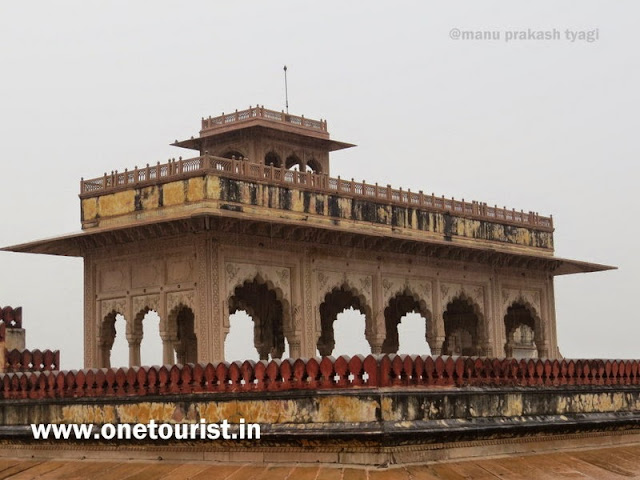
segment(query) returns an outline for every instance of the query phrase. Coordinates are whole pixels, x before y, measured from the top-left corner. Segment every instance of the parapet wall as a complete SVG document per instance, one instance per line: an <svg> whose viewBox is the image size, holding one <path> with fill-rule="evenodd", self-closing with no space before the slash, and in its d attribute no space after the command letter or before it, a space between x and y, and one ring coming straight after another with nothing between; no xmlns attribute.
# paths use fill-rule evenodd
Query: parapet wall
<svg viewBox="0 0 640 480"><path fill-rule="evenodd" d="M15 307L7 306L0 309L0 373L5 372L35 372L60 370L60 352L57 350L53 351L49 350L30 350L25 348L25 331L22 325L22 307Z"/></svg>
<svg viewBox="0 0 640 480"><path fill-rule="evenodd" d="M495 453L556 449L560 438L564 449L603 434L637 435L640 404L640 374L637 361L567 360L560 361L438 357L421 357L386 355L258 362L207 364L34 373L17 373L0 375L0 440L8 449L27 448L32 452L48 443L31 441L30 423L147 423L151 420L171 423L240 422L261 424L261 439L241 442L191 442L189 453L218 461L365 463L411 463L460 456L486 455L492 449ZM148 455L167 454L183 447L171 440L160 446L143 440L130 448L125 444L117 446L121 456L148 449ZM110 447L95 440L83 444L82 455Z"/></svg>
<svg viewBox="0 0 640 480"><path fill-rule="evenodd" d="M553 249L553 227L551 218L542 217L533 212L526 213L489 206L478 202L468 202L359 182L347 181L318 174L268 167L246 161L206 156L122 173L116 173L95 179L82 181L82 228L123 226L133 222L159 220L206 213L228 216L242 216L246 218L271 218L275 221L300 222L306 226L351 230L378 235L408 236L415 240L457 241L478 244L486 243L507 245L551 253Z"/></svg>

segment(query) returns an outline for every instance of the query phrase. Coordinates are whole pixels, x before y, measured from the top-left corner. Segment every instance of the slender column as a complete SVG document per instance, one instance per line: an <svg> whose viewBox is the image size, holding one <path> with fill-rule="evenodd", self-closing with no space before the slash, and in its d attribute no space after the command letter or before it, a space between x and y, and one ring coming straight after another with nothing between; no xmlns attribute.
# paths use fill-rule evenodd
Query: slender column
<svg viewBox="0 0 640 480"><path fill-rule="evenodd" d="M373 326L368 339L373 354L378 354L382 353L382 346L386 337L386 330L384 314L383 293L382 280L380 270L378 270L375 275L372 276L372 313L373 317L371 320Z"/></svg>
<svg viewBox="0 0 640 480"><path fill-rule="evenodd" d="M301 356L301 345L300 341L290 341L289 344L289 354L290 358L294 358L294 359L302 357Z"/></svg>
<svg viewBox="0 0 640 480"><path fill-rule="evenodd" d="M441 295L441 287L439 278L438 277L434 283L433 302L433 319L434 325L433 329L434 333L434 345L430 345L432 355L441 355L443 344L445 340L445 332L443 316L443 309Z"/></svg>
<svg viewBox="0 0 640 480"><path fill-rule="evenodd" d="M224 359L218 350L218 344L216 335L220 335L219 328L219 316L215 316L219 308L218 281L218 246L212 242L211 238L207 233L197 237L194 243L195 257L198 268L197 272L196 301L194 307L194 328L197 339L198 362L213 362ZM165 361L169 359L168 347L163 349L163 357ZM174 353L171 352L171 359Z"/></svg>
<svg viewBox="0 0 640 480"><path fill-rule="evenodd" d="M171 336L165 331L161 331L160 334L162 342L162 363L165 365L171 365L175 363L180 363L179 359L174 359L174 352L173 345L171 340Z"/></svg>
<svg viewBox="0 0 640 480"><path fill-rule="evenodd" d="M316 356L317 329L319 322L319 312L315 307L316 303L315 299L316 295L315 291L312 287L312 268L311 255L309 250L305 250L301 264L302 296L302 310L301 327L302 331L301 340L300 356L309 358Z"/></svg>
<svg viewBox="0 0 640 480"><path fill-rule="evenodd" d="M93 265L94 261L92 255L86 255L84 259L84 368L89 368L101 366L103 362L102 357L98 343L98 327L97 308L95 298L95 276L93 273Z"/></svg>
<svg viewBox="0 0 640 480"><path fill-rule="evenodd" d="M207 338L208 345L203 346L199 336L198 341L198 346L200 361L216 362L224 360L224 344L225 336L223 320L224 316L227 315L226 306L226 300L223 296L225 291L223 278L224 272L223 273L224 259L219 244L214 238L208 237L206 245L208 272L208 283L207 285L208 299L206 311L207 325L207 331L203 338ZM200 352L201 347L205 349Z"/></svg>
<svg viewBox="0 0 640 480"><path fill-rule="evenodd" d="M129 367L137 366L141 366L140 345L143 338L136 335L127 334L126 337L128 342L129 348Z"/></svg>

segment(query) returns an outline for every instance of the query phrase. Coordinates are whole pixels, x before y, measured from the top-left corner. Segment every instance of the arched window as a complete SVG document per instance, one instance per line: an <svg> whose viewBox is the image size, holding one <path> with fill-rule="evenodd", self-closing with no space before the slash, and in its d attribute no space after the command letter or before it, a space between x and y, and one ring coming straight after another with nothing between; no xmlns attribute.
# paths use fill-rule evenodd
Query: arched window
<svg viewBox="0 0 640 480"><path fill-rule="evenodd" d="M272 166L276 168L281 168L282 164L282 162L280 156L276 153L272 151L269 151L265 156L265 165L268 166Z"/></svg>
<svg viewBox="0 0 640 480"><path fill-rule="evenodd" d="M226 152L221 156L224 158L233 159L231 158L239 159L243 159L245 156L240 152L236 150L230 150Z"/></svg>
<svg viewBox="0 0 640 480"><path fill-rule="evenodd" d="M308 160L306 166L306 171L312 172L313 173L318 174L322 173L322 169L320 163L316 160L312 158L312 159Z"/></svg>
<svg viewBox="0 0 640 480"><path fill-rule="evenodd" d="M285 164L285 168L289 170L293 170L300 171L302 166L302 163L300 159L295 155L290 155L286 160Z"/></svg>

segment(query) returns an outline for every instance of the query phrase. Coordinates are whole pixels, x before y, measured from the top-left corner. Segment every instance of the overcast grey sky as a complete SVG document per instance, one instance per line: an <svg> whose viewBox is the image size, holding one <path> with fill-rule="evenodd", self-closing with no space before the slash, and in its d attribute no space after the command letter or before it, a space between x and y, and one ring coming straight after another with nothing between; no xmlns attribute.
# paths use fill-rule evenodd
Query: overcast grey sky
<svg viewBox="0 0 640 480"><path fill-rule="evenodd" d="M79 230L79 179L187 154L167 144L198 133L200 117L260 104L279 110L284 107L282 65L288 64L290 112L327 120L334 139L356 143L359 147L333 154L332 174L554 215L556 255L620 266L618 271L562 277L555 282L559 346L566 357L640 357L637 294L640 261L636 252L640 231L637 196L640 104L639 5L634 1L440 2L187 2L61 1L0 2L0 128L2 171L0 214L3 246ZM60 348L66 369L82 364L82 261L78 259L2 253L0 257L0 305L24 306L28 347ZM507 32L553 30L561 32L561 39L506 41ZM499 40L452 40L453 30L498 32ZM565 39L567 28L573 33L597 30L597 41Z"/></svg>

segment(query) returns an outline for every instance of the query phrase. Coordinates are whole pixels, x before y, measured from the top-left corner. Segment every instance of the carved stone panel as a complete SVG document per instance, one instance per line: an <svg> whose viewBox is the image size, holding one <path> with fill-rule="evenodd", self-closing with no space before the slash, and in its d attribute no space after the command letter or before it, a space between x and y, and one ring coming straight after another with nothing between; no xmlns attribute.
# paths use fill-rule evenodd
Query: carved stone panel
<svg viewBox="0 0 640 480"><path fill-rule="evenodd" d="M128 269L126 265L120 264L110 265L99 271L99 276L100 292L108 292L126 290L128 283Z"/></svg>
<svg viewBox="0 0 640 480"><path fill-rule="evenodd" d="M148 287L161 285L162 279L161 273L162 271L162 263L159 261L150 261L146 262L137 262L133 265L132 272L132 286L135 288L148 288Z"/></svg>
<svg viewBox="0 0 640 480"><path fill-rule="evenodd" d="M459 297L465 298L471 301L475 306L480 314L485 315L485 305L484 298L485 294L483 286L458 283L446 283L442 282L440 287L441 305L442 313L447 310L447 305L455 299Z"/></svg>
<svg viewBox="0 0 640 480"><path fill-rule="evenodd" d="M325 296L335 288L339 288L345 285L356 293L363 296L365 298L367 305L372 306L372 276L355 272L339 272L323 270L318 270L316 273L316 282L317 298L320 303L324 300Z"/></svg>
<svg viewBox="0 0 640 480"><path fill-rule="evenodd" d="M124 315L126 314L126 298L122 298L106 299L100 301L100 308L101 316L99 320L102 321L106 316L114 311L117 313Z"/></svg>
<svg viewBox="0 0 640 480"><path fill-rule="evenodd" d="M390 276L382 278L383 302L383 306L386 307L391 299L396 295L408 292L416 297L417 299L425 302L428 309L433 311L432 293L432 283L430 280L415 278L397 277Z"/></svg>
<svg viewBox="0 0 640 480"><path fill-rule="evenodd" d="M502 307L501 309L503 318L507 313L507 309L514 303L519 302L524 304L534 310L532 314L540 318L541 306L541 295L539 290L523 289L503 288L501 292Z"/></svg>
<svg viewBox="0 0 640 480"><path fill-rule="evenodd" d="M256 278L265 283L271 288L275 289L281 300L286 301L287 305L291 306L291 273L290 268L270 265L259 265L246 263L232 262L226 262L225 267L226 296L227 300L234 292L235 288L247 281L251 282Z"/></svg>
<svg viewBox="0 0 640 480"><path fill-rule="evenodd" d="M167 304L167 312L170 313L177 307L180 305L188 307L195 312L195 290L183 290L185 291L170 292L166 294Z"/></svg>
<svg viewBox="0 0 640 480"><path fill-rule="evenodd" d="M176 258L169 258L166 263L167 273L167 283L171 284L190 281L194 281L194 262L192 258L182 257L178 257Z"/></svg>
<svg viewBox="0 0 640 480"><path fill-rule="evenodd" d="M154 294L156 295L148 295L136 296L132 297L133 314L136 315L144 309L148 308L157 312L159 311L160 299L160 295Z"/></svg>

